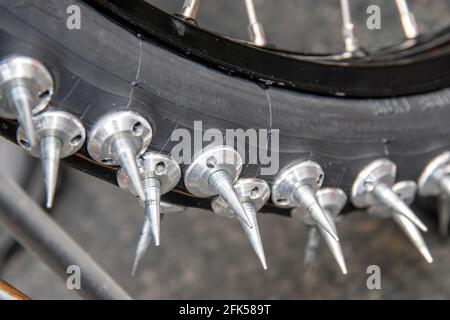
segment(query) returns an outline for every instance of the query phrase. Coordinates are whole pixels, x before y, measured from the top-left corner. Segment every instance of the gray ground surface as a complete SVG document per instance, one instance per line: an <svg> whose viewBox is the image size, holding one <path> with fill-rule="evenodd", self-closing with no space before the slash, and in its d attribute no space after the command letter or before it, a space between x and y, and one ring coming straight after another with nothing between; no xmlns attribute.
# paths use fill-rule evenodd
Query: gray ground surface
<svg viewBox="0 0 450 320"><path fill-rule="evenodd" d="M425 236L436 262L431 265L426 264L397 227L390 220L377 220L360 213L349 216L338 226L350 274L345 277L340 274L330 254L322 243L317 261L309 272L305 273L302 264L307 232L305 227L289 219L271 215L260 215L259 222L270 270L263 272L258 262L237 222L214 216L206 211L191 210L185 214L169 217L162 223L162 247L150 249L135 278L130 276L131 265L142 219L142 209L134 198L113 186L68 168L63 183L64 189L59 192L53 214L57 220L122 285L136 298L147 299L304 299L360 299L429 298L450 299L450 242L437 237L433 229ZM316 8L317 0L284 0L281 7L278 1L255 0L270 41L289 44L291 49L321 51L339 50L342 46L339 28L335 25L341 20L335 1L329 1L320 10ZM47 267L25 250L17 250L0 270L0 276L35 299L68 299L77 298L76 292L67 291L63 282L54 276ZM199 24L230 36L247 38L243 1L207 0L200 11ZM375 46L397 40L401 34L392 1L373 0L369 3L380 3L385 7L382 30L370 32L364 29L357 29L364 44ZM422 1L410 1L422 28L438 28L449 15L449 1L432 0ZM382 273L382 290L368 290L366 286L366 268L373 264L379 265ZM364 21L364 9L369 1L354 1L355 20ZM179 10L181 1L153 0L172 13ZM219 19L210 14L219 7L223 18ZM0 229L0 246L5 243L5 232ZM0 157L0 161L11 164L17 162ZM290 15L292 19L271 19Z"/></svg>

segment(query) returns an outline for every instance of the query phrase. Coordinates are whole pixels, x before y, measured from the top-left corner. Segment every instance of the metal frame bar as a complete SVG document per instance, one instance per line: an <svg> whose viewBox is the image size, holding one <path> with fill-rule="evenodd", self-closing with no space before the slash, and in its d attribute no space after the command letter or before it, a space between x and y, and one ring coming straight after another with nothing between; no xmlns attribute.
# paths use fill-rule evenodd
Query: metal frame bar
<svg viewBox="0 0 450 320"><path fill-rule="evenodd" d="M127 300L132 298L95 262L96 261L52 219L12 180L0 172L0 223L25 247L32 252L52 269L64 282L68 276L66 272L68 266L75 265L81 269L81 288L76 291L82 298L108 300L112 299Z"/></svg>

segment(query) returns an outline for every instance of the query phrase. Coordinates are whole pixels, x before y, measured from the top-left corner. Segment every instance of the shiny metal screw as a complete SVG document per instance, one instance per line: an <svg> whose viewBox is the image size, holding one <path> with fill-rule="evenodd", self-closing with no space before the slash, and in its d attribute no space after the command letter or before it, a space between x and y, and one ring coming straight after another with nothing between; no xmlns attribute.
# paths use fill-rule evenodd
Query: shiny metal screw
<svg viewBox="0 0 450 320"><path fill-rule="evenodd" d="M240 179L234 184L234 188L242 205L248 214L252 219L253 228L249 228L241 219L238 219L246 235L250 242L262 265L264 270L267 270L267 265L258 224L257 219L257 212L260 210L270 197L270 188L264 180L255 178L248 178L246 179ZM214 212L219 215L228 217L235 216L235 213L225 200L219 196L218 196L213 199L211 204Z"/></svg>
<svg viewBox="0 0 450 320"><path fill-rule="evenodd" d="M178 163L169 156L154 152L148 152L138 159L138 168L144 191L145 197L140 200L145 209L144 222L137 248L133 268L132 274L134 274L140 261L144 255L153 237L155 246L160 246L160 224L161 214L160 199L162 195L172 190L179 182L181 175L181 171ZM136 192L130 183L127 175L123 169L120 169L117 175L117 180L120 188L136 195Z"/></svg>
<svg viewBox="0 0 450 320"><path fill-rule="evenodd" d="M32 145L28 139L24 129L20 126L17 131L17 141L27 152L36 157L41 157L44 180L46 191L46 207L51 208L53 204L58 175L59 163L60 159L65 158L74 154L82 147L86 137L84 126L78 118L66 112L53 110L41 113L32 118L35 137L38 143Z"/></svg>
<svg viewBox="0 0 450 320"><path fill-rule="evenodd" d="M193 158L192 162L185 172L184 181L187 190L193 195L204 198L219 195L227 202L236 214L238 218L242 220L248 227L253 228L252 220L243 207L236 192L233 187L233 183L238 179L242 168L242 158L235 149L225 145L208 147L202 150Z"/></svg>
<svg viewBox="0 0 450 320"><path fill-rule="evenodd" d="M432 159L425 168L419 178L418 183L418 189L419 195L426 197L427 196L435 196L439 197L439 210L438 215L439 219L439 228L441 235L447 235L450 218L449 203L448 203L450 195L450 152L447 151Z"/></svg>
<svg viewBox="0 0 450 320"><path fill-rule="evenodd" d="M144 153L150 144L152 137L152 129L148 121L138 114L131 111L120 111L105 116L98 121L94 126L89 135L88 144L87 148L90 155L95 161L105 165L115 165L119 164L123 168L127 175L133 188L141 199L145 198L144 192L140 177L136 158Z"/></svg>
<svg viewBox="0 0 450 320"><path fill-rule="evenodd" d="M307 266L311 264L318 246L319 239L316 231L317 229L325 240L342 273L347 275L347 269L343 253L340 242L336 242L334 238L322 228L317 228L317 224L308 213L306 209L302 207L292 209L291 213L292 217L302 222L311 228L308 241L307 249L305 253L305 263ZM335 226L336 218L344 207L347 201L347 197L343 190L336 188L325 188L316 192L316 197L318 202L328 216L328 219L332 224L337 234L336 224Z"/></svg>
<svg viewBox="0 0 450 320"><path fill-rule="evenodd" d="M8 119L17 119L26 136L28 143L32 146L36 143L36 139L33 126L32 116L44 110L48 105L54 93L54 81L49 71L38 61L32 58L20 56L15 56L0 61L0 117Z"/></svg>
<svg viewBox="0 0 450 320"><path fill-rule="evenodd" d="M427 228L409 207L406 203L401 200L398 196L391 188L394 184L396 175L396 165L388 159L380 159L372 162L363 169L355 180L352 189L352 195L351 202L358 208L366 208L381 203L387 206L397 213L401 214L407 218L412 222L420 229L426 233Z"/></svg>
<svg viewBox="0 0 450 320"><path fill-rule="evenodd" d="M322 185L324 177L324 173L320 165L312 161L298 161L291 164L282 169L275 180L272 189L272 200L274 204L282 208L288 208L301 207L307 210L319 228L321 228L327 232L337 241L339 241L338 236L334 227L328 216L319 203L316 197L315 193Z"/></svg>
<svg viewBox="0 0 450 320"><path fill-rule="evenodd" d="M394 220L404 232L428 263L432 263L433 259L429 250L418 228L408 219L403 215L396 212L382 203L378 203L368 208L367 210L369 214L380 217L392 217ZM402 181L395 184L392 189L398 196L401 199L409 206L414 200L417 189L417 184L413 181Z"/></svg>

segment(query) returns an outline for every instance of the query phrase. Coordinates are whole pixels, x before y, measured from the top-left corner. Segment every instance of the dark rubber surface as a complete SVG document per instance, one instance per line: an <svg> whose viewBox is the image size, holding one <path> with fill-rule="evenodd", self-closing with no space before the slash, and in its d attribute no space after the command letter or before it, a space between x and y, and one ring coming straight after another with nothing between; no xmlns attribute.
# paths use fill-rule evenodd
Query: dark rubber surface
<svg viewBox="0 0 450 320"><path fill-rule="evenodd" d="M185 128L192 131L194 120L203 120L203 128L271 128L280 130L280 167L293 160L310 159L319 162L325 170L325 186L340 186L348 192L357 173L367 163L377 158L388 157L398 164L399 179L416 179L425 164L435 155L450 146L450 90L401 98L379 99L357 99L335 98L298 93L278 88L264 88L252 82L210 69L138 37L79 2L82 12L82 30L67 30L65 9L73 1L51 0L43 2L5 0L0 5L0 55L21 54L35 57L43 61L52 71L56 79L57 86L52 108L61 108L81 117L88 131L101 115L116 110L135 110L149 119L155 129L151 149L169 152L174 143L169 140L174 128ZM114 170L93 166L84 149L79 154L68 160L69 164L114 183ZM208 201L199 201L171 194L170 199L190 205L208 206ZM14 134L14 123L2 123L1 133L12 138ZM259 171L256 165L245 167L243 176L256 176ZM185 192L181 181L177 192ZM265 177L270 183L274 177Z"/></svg>

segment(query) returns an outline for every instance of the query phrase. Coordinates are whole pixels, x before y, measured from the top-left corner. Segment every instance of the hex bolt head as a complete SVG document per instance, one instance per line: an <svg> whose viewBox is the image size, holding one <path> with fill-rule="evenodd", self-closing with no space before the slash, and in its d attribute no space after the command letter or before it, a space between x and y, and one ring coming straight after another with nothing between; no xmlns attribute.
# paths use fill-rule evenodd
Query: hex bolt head
<svg viewBox="0 0 450 320"><path fill-rule="evenodd" d="M53 204L55 190L56 188L59 164L59 160L70 156L76 153L83 145L86 137L85 129L81 121L76 117L69 113L62 111L53 110L38 114L33 119L33 125L37 144L31 145L22 127L19 127L17 131L17 141L27 152L33 156L41 158L44 179L47 197L46 205L49 209Z"/></svg>

